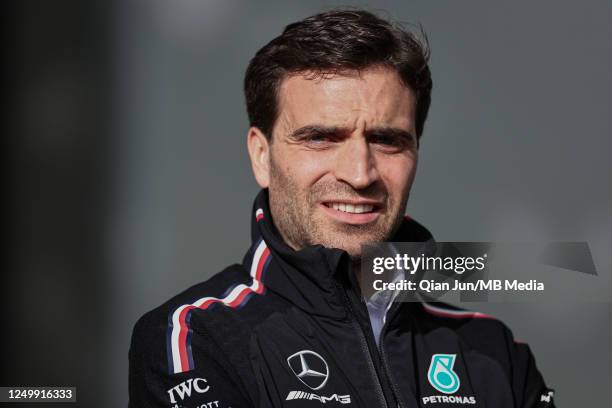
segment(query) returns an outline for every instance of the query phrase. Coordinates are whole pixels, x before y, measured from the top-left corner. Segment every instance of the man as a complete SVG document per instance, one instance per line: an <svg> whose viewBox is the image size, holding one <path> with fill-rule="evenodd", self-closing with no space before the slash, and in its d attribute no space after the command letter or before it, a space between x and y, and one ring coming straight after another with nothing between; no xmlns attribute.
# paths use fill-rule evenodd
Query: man
<svg viewBox="0 0 612 408"><path fill-rule="evenodd" d="M130 353L130 407L312 407L334 405L365 407L475 406L504 407L552 406L552 392L546 388L527 345L515 342L509 330L500 322L481 314L462 311L441 304L397 302L390 298L363 299L355 271L359 264L362 244L389 241L421 242L432 239L428 231L416 222L403 216L418 162L418 148L430 102L431 84L427 48L413 35L367 12L339 10L316 15L286 27L283 33L260 50L252 60L246 72L245 89L250 124L247 143L254 175L262 190L255 200L252 217L252 244L241 264L232 265L209 280L189 289L141 318L135 326Z"/></svg>

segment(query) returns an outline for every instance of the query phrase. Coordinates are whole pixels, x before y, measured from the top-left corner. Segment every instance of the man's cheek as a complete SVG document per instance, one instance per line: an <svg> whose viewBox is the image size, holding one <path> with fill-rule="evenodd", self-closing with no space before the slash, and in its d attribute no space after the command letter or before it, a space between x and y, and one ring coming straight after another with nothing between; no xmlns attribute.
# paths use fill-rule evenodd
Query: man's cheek
<svg viewBox="0 0 612 408"><path fill-rule="evenodd" d="M412 166L408 167L403 167L398 169L394 169L387 178L387 189L389 190L389 194L394 197L395 201L401 201L407 198L415 178L416 168L417 167Z"/></svg>
<svg viewBox="0 0 612 408"><path fill-rule="evenodd" d="M316 179L325 174L332 172L334 167L338 160L338 152L334 149L317 150L309 149L301 149L301 150L289 153L286 157L288 164L292 167L294 172L301 174L304 178Z"/></svg>
<svg viewBox="0 0 612 408"><path fill-rule="evenodd" d="M394 184L397 185L403 186L413 180L416 173L416 163L412 158L406 157L398 157L379 166L379 170L382 177L387 179Z"/></svg>

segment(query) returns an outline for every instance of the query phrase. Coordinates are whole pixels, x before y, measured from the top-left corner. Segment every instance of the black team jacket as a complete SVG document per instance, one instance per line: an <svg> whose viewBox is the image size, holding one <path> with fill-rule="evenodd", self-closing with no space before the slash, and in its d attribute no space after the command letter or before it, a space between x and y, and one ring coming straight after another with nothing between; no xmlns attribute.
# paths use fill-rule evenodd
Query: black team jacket
<svg viewBox="0 0 612 408"><path fill-rule="evenodd" d="M527 345L515 341L509 329L501 322L484 314L465 311L440 303L418 302L393 302L388 309L377 345L368 312L351 268L349 256L343 251L315 245L296 252L283 242L270 219L266 190L256 197L252 219L252 245L241 263L230 266L207 281L192 287L142 317L135 326L129 355L129 407L241 408L246 407L322 407L335 406L358 407L553 407L552 392L546 386ZM393 240L411 242L428 241L432 235L414 220L405 219Z"/></svg>

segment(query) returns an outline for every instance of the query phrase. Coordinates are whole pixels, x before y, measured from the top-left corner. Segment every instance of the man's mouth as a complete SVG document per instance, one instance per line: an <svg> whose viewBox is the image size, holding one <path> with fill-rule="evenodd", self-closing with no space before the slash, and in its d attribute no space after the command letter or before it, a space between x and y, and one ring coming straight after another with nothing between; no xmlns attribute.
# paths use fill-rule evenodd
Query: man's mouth
<svg viewBox="0 0 612 408"><path fill-rule="evenodd" d="M352 202L329 201L321 203L321 208L326 214L336 221L351 224L367 224L373 222L380 216L382 208L381 204L370 202Z"/></svg>
<svg viewBox="0 0 612 408"><path fill-rule="evenodd" d="M375 206L371 204L354 204L338 203L334 202L332 203L325 203L326 206L335 210L350 213L357 213L355 214L363 213L372 212Z"/></svg>

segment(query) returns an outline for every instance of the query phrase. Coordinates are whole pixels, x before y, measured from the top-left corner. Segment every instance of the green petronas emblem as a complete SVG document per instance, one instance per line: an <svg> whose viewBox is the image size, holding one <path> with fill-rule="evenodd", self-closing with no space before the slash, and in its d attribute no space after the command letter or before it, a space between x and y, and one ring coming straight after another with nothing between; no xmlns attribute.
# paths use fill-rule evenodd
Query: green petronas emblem
<svg viewBox="0 0 612 408"><path fill-rule="evenodd" d="M458 376L453 370L454 363L456 358L456 354L434 354L432 357L428 373L428 379L431 385L437 390L446 394L451 394L457 391L460 386L460 381Z"/></svg>

